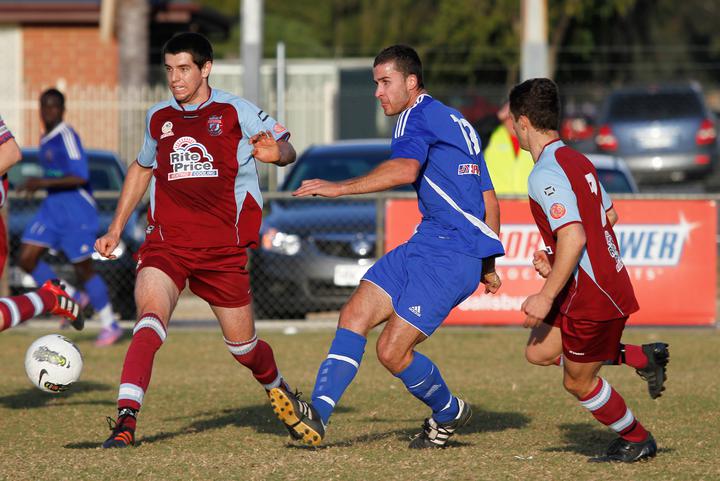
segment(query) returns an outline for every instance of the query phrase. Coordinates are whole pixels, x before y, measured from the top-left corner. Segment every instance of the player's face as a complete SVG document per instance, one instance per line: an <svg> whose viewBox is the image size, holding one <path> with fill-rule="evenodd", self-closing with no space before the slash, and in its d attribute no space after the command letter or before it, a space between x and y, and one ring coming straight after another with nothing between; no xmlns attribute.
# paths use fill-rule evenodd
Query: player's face
<svg viewBox="0 0 720 481"><path fill-rule="evenodd" d="M48 130L52 129L62 121L64 111L57 100L53 97L49 97L40 103L40 115L43 123Z"/></svg>
<svg viewBox="0 0 720 481"><path fill-rule="evenodd" d="M202 102L206 99L207 91L207 79L210 73L212 63L207 61L201 70L193 61L191 53L181 52L176 54L165 54L165 66L168 85L174 97L179 104L193 104Z"/></svg>
<svg viewBox="0 0 720 481"><path fill-rule="evenodd" d="M406 77L400 72L396 70L394 61L376 65L373 69L373 75L376 86L375 96L380 102L383 110L386 116L397 115L406 109L409 105L412 95L411 89L417 86L417 78L413 75Z"/></svg>

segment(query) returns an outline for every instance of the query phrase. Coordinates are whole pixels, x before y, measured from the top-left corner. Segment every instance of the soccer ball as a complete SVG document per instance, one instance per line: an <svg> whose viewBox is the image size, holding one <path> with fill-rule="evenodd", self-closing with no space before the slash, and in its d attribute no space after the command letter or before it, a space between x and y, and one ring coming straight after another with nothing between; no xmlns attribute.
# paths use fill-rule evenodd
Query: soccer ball
<svg viewBox="0 0 720 481"><path fill-rule="evenodd" d="M82 354L76 345L70 340L58 334L50 334L42 337L33 342L26 353L25 360L26 374L33 385L43 391L51 393L57 393L67 390L80 376L83 365Z"/></svg>

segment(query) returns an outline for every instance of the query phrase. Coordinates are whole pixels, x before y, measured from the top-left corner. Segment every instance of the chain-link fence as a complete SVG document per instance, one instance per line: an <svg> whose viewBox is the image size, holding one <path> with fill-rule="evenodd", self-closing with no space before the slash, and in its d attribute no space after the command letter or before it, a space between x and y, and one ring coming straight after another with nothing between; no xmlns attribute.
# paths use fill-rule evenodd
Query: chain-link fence
<svg viewBox="0 0 720 481"><path fill-rule="evenodd" d="M376 194L341 200L315 199L294 199L287 193L273 193L265 192L266 209L259 247L251 252L249 268L251 275L255 314L258 319L279 318L304 318L310 313L337 310L347 301L364 273L385 250L385 202L389 199L414 197L413 193ZM147 205L142 205L131 218L123 235L122 252L116 260L101 260L97 255L93 257L93 268L107 283L114 311L123 319L134 319L136 315L134 296L136 253L141 243ZM43 194L30 199L11 193L8 200L8 227L10 254L7 275L10 292L14 295L36 287L32 277L18 266L22 233L43 201ZM72 265L63 253L50 250L43 258L60 278L74 286L81 288ZM100 234L104 233L115 211L119 193L95 193L100 221Z"/></svg>
<svg viewBox="0 0 720 481"><path fill-rule="evenodd" d="M107 284L114 312L122 319L134 319L136 314L134 299L135 268L136 262L134 256L142 240L144 218L137 211L132 216L123 234L117 259L111 260L103 260L97 254L93 255L93 265L95 272L101 276ZM45 196L40 194L31 199L11 192L8 199L7 231L8 229L9 255L7 270L7 277L10 294L15 295L37 287L31 275L20 268L19 261L23 231L33 218ZM82 286L77 277L75 270L64 253L50 249L41 259L48 263L58 277L67 283L82 290ZM99 192L94 195L97 203L100 222L100 234L105 233L117 206L118 193L105 193ZM85 312L90 313L92 306Z"/></svg>

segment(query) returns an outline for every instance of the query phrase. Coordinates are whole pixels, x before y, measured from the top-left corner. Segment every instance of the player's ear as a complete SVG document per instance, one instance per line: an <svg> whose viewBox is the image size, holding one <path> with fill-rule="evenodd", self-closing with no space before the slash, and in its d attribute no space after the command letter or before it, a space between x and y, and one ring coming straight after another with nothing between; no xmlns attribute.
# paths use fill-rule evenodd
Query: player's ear
<svg viewBox="0 0 720 481"><path fill-rule="evenodd" d="M406 86L408 90L413 90L417 88L418 86L418 80L416 75L412 74L411 74L406 77Z"/></svg>
<svg viewBox="0 0 720 481"><path fill-rule="evenodd" d="M203 78L208 78L212 67L212 63L211 61L207 61L203 66L201 69L201 74Z"/></svg>

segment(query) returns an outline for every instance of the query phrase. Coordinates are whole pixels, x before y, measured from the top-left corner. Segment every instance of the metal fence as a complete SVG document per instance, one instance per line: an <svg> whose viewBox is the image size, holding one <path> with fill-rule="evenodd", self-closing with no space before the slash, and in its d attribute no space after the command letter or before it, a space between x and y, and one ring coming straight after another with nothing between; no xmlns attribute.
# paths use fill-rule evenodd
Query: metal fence
<svg viewBox="0 0 720 481"><path fill-rule="evenodd" d="M168 99L170 94L165 84L148 85L138 88L108 86L76 85L66 85L62 90L66 98L66 120L79 134L85 148L95 148L115 151L126 164L134 160L142 144L145 128L145 117L148 109L156 103ZM292 141L298 153L313 143L330 142L336 138L336 107L338 91L337 67L328 64L321 67L309 65L289 65L286 89L285 122L292 132ZM20 98L0 97L0 113L22 146L37 145L43 131L39 116L39 99L42 89L25 87ZM220 63L214 67L211 85L216 88L239 94L241 82L241 71L237 65L225 65ZM272 83L276 71L268 65L262 68L264 91L259 106L276 116L278 110L277 96ZM266 172L261 171L261 175L265 181Z"/></svg>
<svg viewBox="0 0 720 481"><path fill-rule="evenodd" d="M362 274L383 252L385 203L387 199L413 197L414 193L375 194L340 200L316 200L292 199L289 193L265 192L264 224L260 247L250 253L250 268L256 318L303 318L309 313L339 309L356 287ZM138 212L138 222L133 221L123 236L125 250L117 260L102 260L96 255L93 262L95 270L107 283L114 310L122 319L134 319L136 315L133 295L136 263L134 256L140 244L137 234L143 232L145 212ZM11 295L36 287L32 277L19 268L18 261L22 232L38 208L44 196L28 199L11 192L8 201L8 225L10 254L7 275ZM44 258L60 278L81 289L72 266L63 253L50 251ZM101 229L98 235L105 232L117 205L118 193L96 193ZM299 212L307 212L305 216L295 216Z"/></svg>

